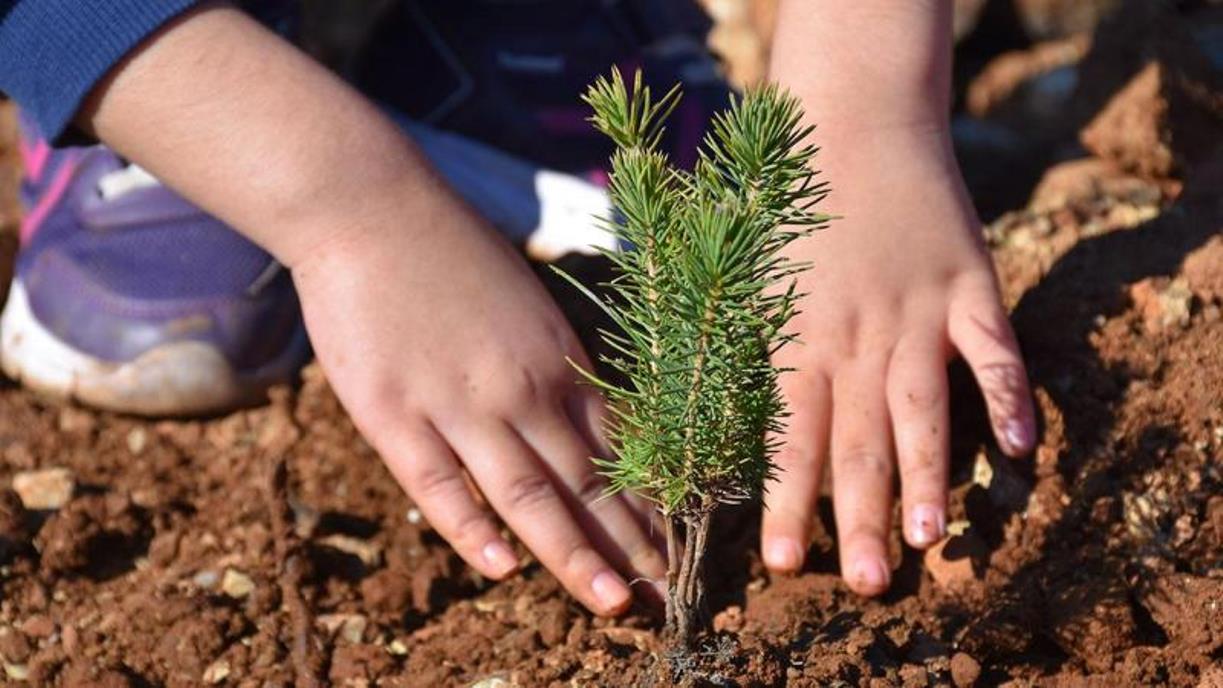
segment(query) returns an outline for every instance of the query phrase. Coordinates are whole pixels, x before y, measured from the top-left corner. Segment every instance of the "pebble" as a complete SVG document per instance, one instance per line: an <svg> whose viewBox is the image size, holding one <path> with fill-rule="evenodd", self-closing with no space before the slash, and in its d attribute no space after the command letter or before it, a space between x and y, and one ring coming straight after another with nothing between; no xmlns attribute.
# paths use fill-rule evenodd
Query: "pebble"
<svg viewBox="0 0 1223 688"><path fill-rule="evenodd" d="M501 676L491 676L486 678L478 680L470 685L469 688L514 688L514 684Z"/></svg>
<svg viewBox="0 0 1223 688"><path fill-rule="evenodd" d="M210 684L218 684L225 680L231 673L231 668L229 662L225 659L218 659L206 668L203 675L204 682Z"/></svg>
<svg viewBox="0 0 1223 688"><path fill-rule="evenodd" d="M127 434L126 442L130 453L134 455L140 455L146 447L148 438L147 431L142 427L135 427Z"/></svg>
<svg viewBox="0 0 1223 688"><path fill-rule="evenodd" d="M28 679L29 675L29 670L27 666L23 664L6 663L5 662L4 667L5 675L9 678L18 681L24 681Z"/></svg>
<svg viewBox="0 0 1223 688"><path fill-rule="evenodd" d="M214 587L217 583L220 577L216 571L207 569L198 572L193 576L192 581L195 585L201 588L208 589Z"/></svg>
<svg viewBox="0 0 1223 688"><path fill-rule="evenodd" d="M253 580L245 574L232 568L227 568L222 578L221 587L223 593L232 598L239 599L246 597L254 590L255 584Z"/></svg>
<svg viewBox="0 0 1223 688"><path fill-rule="evenodd" d="M397 656L405 656L408 652L407 646L400 640L396 639L391 642L387 647L387 651L392 655Z"/></svg>
<svg viewBox="0 0 1223 688"><path fill-rule="evenodd" d="M369 541L342 534L334 534L317 540L318 544L327 546L355 556L368 568L376 568L382 563L382 549L380 545Z"/></svg>
<svg viewBox="0 0 1223 688"><path fill-rule="evenodd" d="M958 652L950 659L950 668L954 685L958 688L968 688L975 685L981 674L981 665L971 656L962 652Z"/></svg>
<svg viewBox="0 0 1223 688"><path fill-rule="evenodd" d="M731 605L724 610L716 614L713 620L713 627L716 632L737 632L742 629L744 622L743 611L741 607L737 605Z"/></svg>
<svg viewBox="0 0 1223 688"><path fill-rule="evenodd" d="M339 613L322 615L317 618L317 622L330 636L338 633L339 637L349 644L355 645L363 642L365 632L368 625L368 620L364 615Z"/></svg>
<svg viewBox="0 0 1223 688"><path fill-rule="evenodd" d="M1141 313L1146 330L1153 334L1172 327L1184 328L1190 323L1193 294L1184 278L1169 282L1155 278L1147 278L1131 286L1129 290L1130 296L1137 310Z"/></svg>
<svg viewBox="0 0 1223 688"><path fill-rule="evenodd" d="M60 508L71 499L75 486L74 476L69 469L61 467L51 468L17 473L12 480L12 487L17 493L25 508L29 510L55 510Z"/></svg>

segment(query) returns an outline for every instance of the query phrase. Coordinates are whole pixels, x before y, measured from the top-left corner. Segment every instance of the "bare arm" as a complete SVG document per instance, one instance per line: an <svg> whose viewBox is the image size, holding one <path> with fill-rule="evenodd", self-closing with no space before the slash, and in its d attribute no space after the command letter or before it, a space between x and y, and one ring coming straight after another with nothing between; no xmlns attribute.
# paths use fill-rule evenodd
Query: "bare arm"
<svg viewBox="0 0 1223 688"><path fill-rule="evenodd" d="M467 213L432 172L420 153L374 106L335 76L236 9L215 2L172 21L112 71L77 117L80 125L264 247L291 266L351 223L355 208L396 220L400 211Z"/></svg>

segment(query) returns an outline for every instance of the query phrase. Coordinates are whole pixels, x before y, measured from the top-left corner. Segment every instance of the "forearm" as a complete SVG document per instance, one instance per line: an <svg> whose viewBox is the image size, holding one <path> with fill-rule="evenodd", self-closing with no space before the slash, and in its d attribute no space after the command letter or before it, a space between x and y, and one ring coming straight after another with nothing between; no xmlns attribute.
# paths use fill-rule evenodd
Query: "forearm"
<svg viewBox="0 0 1223 688"><path fill-rule="evenodd" d="M830 132L902 127L941 128L946 126L950 93L952 6L951 0L781 0L770 76L801 97L810 121Z"/></svg>
<svg viewBox="0 0 1223 688"><path fill-rule="evenodd" d="M357 224L401 228L411 214L412 225L427 226L429 217L452 206L462 208L408 140L377 108L332 74L240 12L225 5L209 5L182 16L145 41L98 86L78 116L77 123L291 265Z"/></svg>

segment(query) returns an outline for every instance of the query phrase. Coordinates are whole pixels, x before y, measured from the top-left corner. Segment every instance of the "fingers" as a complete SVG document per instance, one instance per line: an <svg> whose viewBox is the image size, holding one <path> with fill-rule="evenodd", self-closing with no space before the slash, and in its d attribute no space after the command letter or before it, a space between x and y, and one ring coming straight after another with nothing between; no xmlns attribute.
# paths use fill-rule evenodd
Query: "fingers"
<svg viewBox="0 0 1223 688"><path fill-rule="evenodd" d="M595 472L589 446L559 410L555 413L546 413L522 425L521 435L538 456L544 459L540 465L553 479L578 523L598 550L608 557L618 570L632 573L636 576L659 581L665 574L665 557L649 534L648 523L631 507L623 495L607 495L607 482Z"/></svg>
<svg viewBox="0 0 1223 688"><path fill-rule="evenodd" d="M577 522L549 473L545 471L536 455L512 427L501 421L468 422L465 427L443 428L457 452L465 458L468 469L488 501L536 557L580 601L597 614L614 615L623 612L631 601L630 589L612 566L595 548Z"/></svg>
<svg viewBox="0 0 1223 688"><path fill-rule="evenodd" d="M1026 371L1012 328L991 283L972 287L964 296L954 302L949 318L949 336L972 370L985 398L994 433L1001 448L1010 456L1021 456L1033 450L1036 439L1035 418Z"/></svg>
<svg viewBox="0 0 1223 688"><path fill-rule="evenodd" d="M782 387L791 415L775 460L780 470L778 480L767 485L761 533L762 556L767 567L778 572L794 572L800 568L806 555L828 447L831 404L829 383L823 375L792 373L782 376Z"/></svg>
<svg viewBox="0 0 1223 688"><path fill-rule="evenodd" d="M892 354L887 377L887 400L892 422L900 478L904 537L909 544L919 549L927 547L943 537L945 533L948 453L948 391L943 346L937 337L921 338L911 337L900 341Z"/></svg>
<svg viewBox="0 0 1223 688"><path fill-rule="evenodd" d="M466 562L482 574L493 579L502 579L517 569L518 561L513 549L501 536L493 515L479 505L468 487L464 472L447 444L427 422L420 421L382 454L393 475L406 490L429 522Z"/></svg>
<svg viewBox="0 0 1223 688"><path fill-rule="evenodd" d="M833 382L833 411L831 431L831 463L834 494L834 507L840 551L841 573L850 588L861 595L876 595L885 591L890 582L891 573L887 553L887 541L892 499L892 445L885 394L886 359L880 357L872 360L860 360L844 365Z"/></svg>

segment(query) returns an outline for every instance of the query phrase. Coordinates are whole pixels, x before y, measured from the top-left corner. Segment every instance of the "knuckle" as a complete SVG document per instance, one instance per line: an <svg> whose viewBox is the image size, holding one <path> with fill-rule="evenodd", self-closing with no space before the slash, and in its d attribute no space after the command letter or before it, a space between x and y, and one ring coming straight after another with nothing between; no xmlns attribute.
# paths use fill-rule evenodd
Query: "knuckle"
<svg viewBox="0 0 1223 688"><path fill-rule="evenodd" d="M977 381L989 407L994 413L1005 414L1017 413L1023 406L1027 387L1025 370L1021 363L1005 361L981 366L976 372Z"/></svg>
<svg viewBox="0 0 1223 688"><path fill-rule="evenodd" d="M551 481L544 475L532 472L518 476L512 479L506 487L505 498L508 509L516 511L532 511L555 497L555 493Z"/></svg>
<svg viewBox="0 0 1223 688"><path fill-rule="evenodd" d="M486 530L492 525L487 513L474 507L470 509L464 509L454 520L452 537L447 539L457 547L470 546L469 549L477 547L482 544L482 539Z"/></svg>
<svg viewBox="0 0 1223 688"><path fill-rule="evenodd" d="M426 465L418 468L412 478L415 490L419 497L420 501L443 499L454 499L457 493L466 489L464 481L460 473L449 466Z"/></svg>
<svg viewBox="0 0 1223 688"><path fill-rule="evenodd" d="M942 475L944 462L938 450L928 446L918 446L907 452L905 459L901 462L900 471L902 481L907 482L918 480L928 480Z"/></svg>
<svg viewBox="0 0 1223 688"><path fill-rule="evenodd" d="M876 451L861 447L853 447L842 452L838 459L837 464L842 472L873 475L883 478L890 478L893 469L892 462L884 452Z"/></svg>
<svg viewBox="0 0 1223 688"><path fill-rule="evenodd" d="M597 473L589 472L580 478L574 489L575 495L580 502L589 508L597 506L607 496L607 484L605 479Z"/></svg>
<svg viewBox="0 0 1223 688"><path fill-rule="evenodd" d="M586 543L581 541L565 542L562 569L571 580L583 580L592 567L591 564L599 558L598 554Z"/></svg>
<svg viewBox="0 0 1223 688"><path fill-rule="evenodd" d="M788 443L779 447L773 458L776 465L785 471L810 467L816 464L814 451Z"/></svg>
<svg viewBox="0 0 1223 688"><path fill-rule="evenodd" d="M1015 347L1010 321L1000 306L994 306L983 312L965 313L964 318L968 330L972 336L981 342L980 349L992 352L993 356L1010 358Z"/></svg>
<svg viewBox="0 0 1223 688"><path fill-rule="evenodd" d="M535 409L551 397L551 386L541 375L522 366L507 366L497 373L495 377L496 383L491 386L482 402L496 411L503 414L516 417Z"/></svg>

